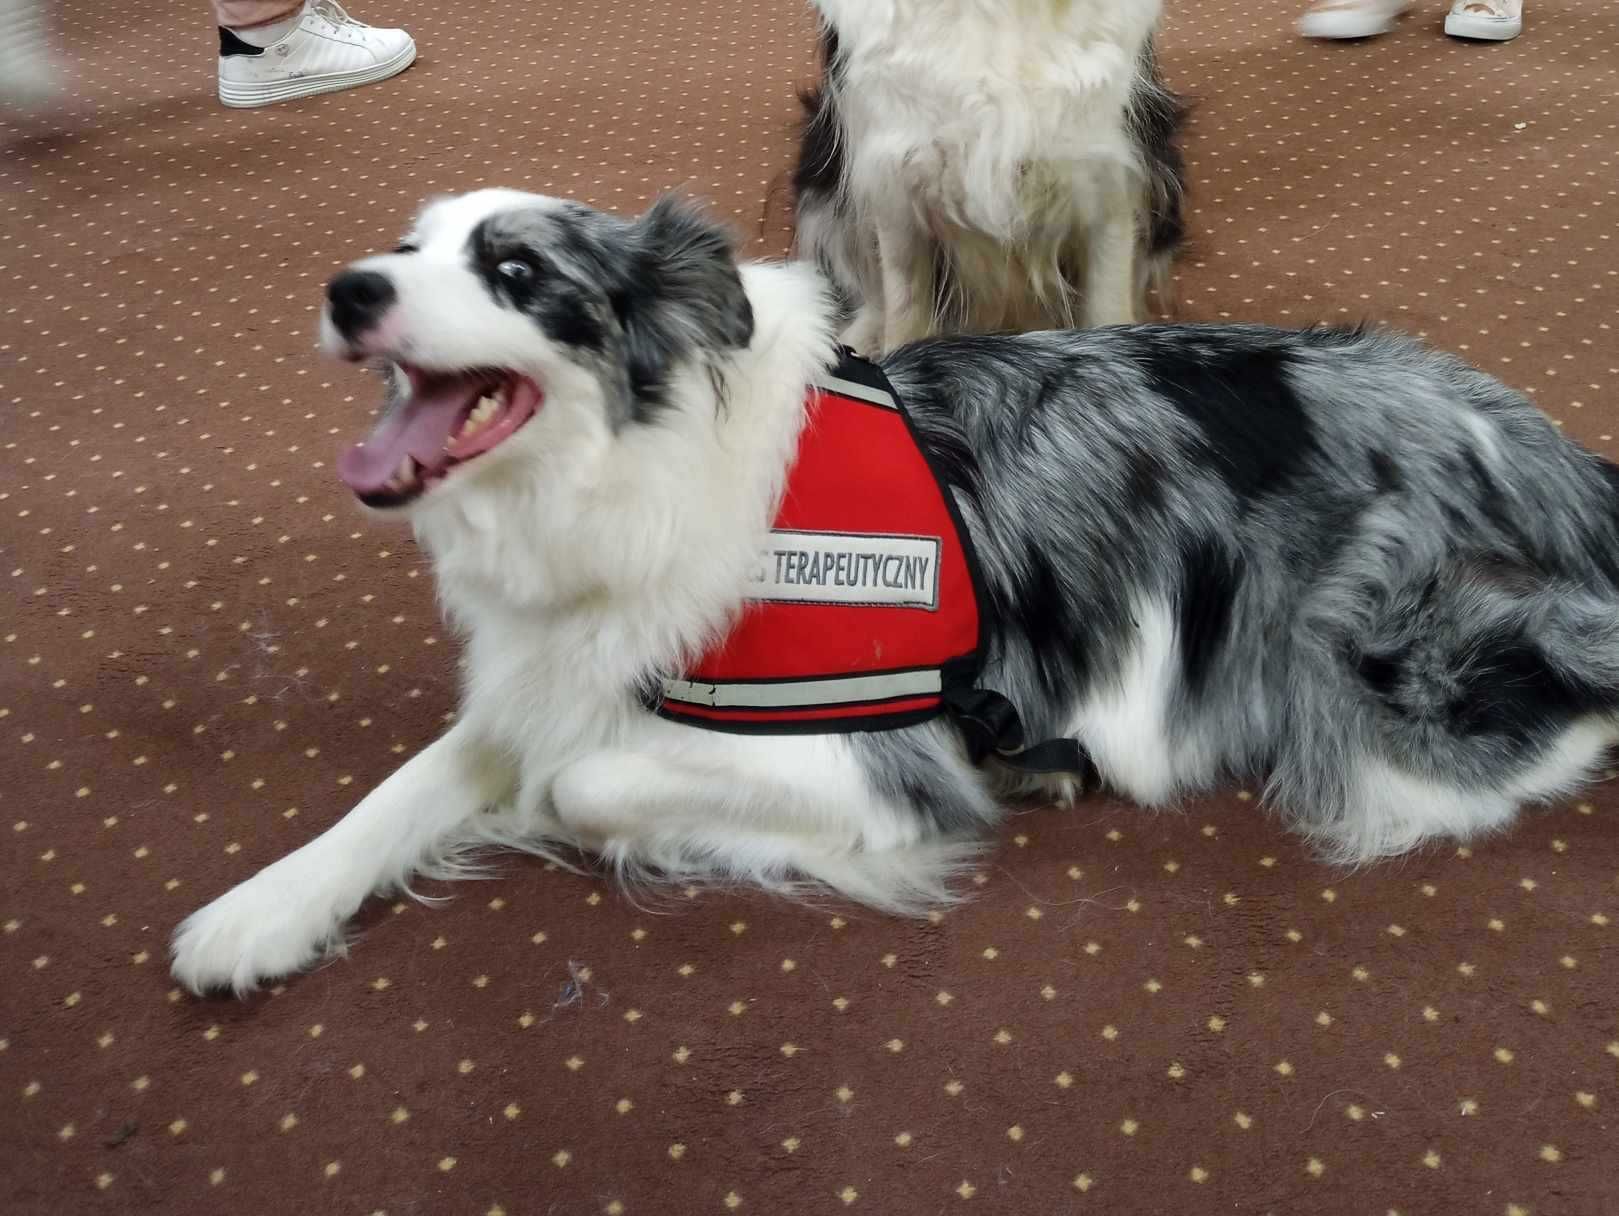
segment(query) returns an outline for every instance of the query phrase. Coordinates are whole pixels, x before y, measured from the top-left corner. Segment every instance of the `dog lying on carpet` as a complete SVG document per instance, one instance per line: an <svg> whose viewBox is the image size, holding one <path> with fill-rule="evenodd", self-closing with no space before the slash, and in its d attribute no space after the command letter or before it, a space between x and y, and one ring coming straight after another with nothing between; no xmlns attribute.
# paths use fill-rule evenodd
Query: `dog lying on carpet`
<svg viewBox="0 0 1619 1216"><path fill-rule="evenodd" d="M853 315L844 340L869 355L936 333L1017 331L1141 320L1150 282L1163 283L1182 236L1183 161L1176 142L1186 108L1162 82L1151 41L1160 17L1160 0L815 0L822 23L823 74L819 86L804 97L806 119L794 179L799 254L822 266Z"/></svg>
<svg viewBox="0 0 1619 1216"><path fill-rule="evenodd" d="M810 265L738 264L725 231L688 206L664 200L635 220L516 191L487 190L432 203L397 251L361 261L330 283L321 339L330 354L392 367L392 397L374 430L338 467L363 504L410 521L435 568L445 609L465 640L463 705L455 723L329 830L192 915L175 934L174 973L191 989L250 988L343 949L345 923L367 897L421 874L455 874L473 850L496 844L566 859L585 850L627 877L823 888L899 913L943 902L1014 794L1070 792L1087 764L1111 788L1151 806L1233 779L1264 779L1268 802L1335 860L1356 862L1505 826L1521 804L1564 795L1588 776L1614 738L1619 696L1619 479L1513 391L1454 359L1380 333L1237 326L1132 327L922 341L871 365L839 354L829 288Z"/></svg>

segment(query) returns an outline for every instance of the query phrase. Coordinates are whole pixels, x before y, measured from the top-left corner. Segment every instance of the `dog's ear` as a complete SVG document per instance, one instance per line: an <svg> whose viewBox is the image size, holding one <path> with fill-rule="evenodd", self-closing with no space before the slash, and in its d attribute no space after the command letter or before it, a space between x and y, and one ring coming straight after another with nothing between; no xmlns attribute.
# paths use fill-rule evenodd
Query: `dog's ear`
<svg viewBox="0 0 1619 1216"><path fill-rule="evenodd" d="M747 346L753 335L753 314L736 263L734 244L729 231L692 204L665 196L633 224L634 270L615 301L624 333L631 388L639 406L659 404L670 373L677 364L693 357Z"/></svg>

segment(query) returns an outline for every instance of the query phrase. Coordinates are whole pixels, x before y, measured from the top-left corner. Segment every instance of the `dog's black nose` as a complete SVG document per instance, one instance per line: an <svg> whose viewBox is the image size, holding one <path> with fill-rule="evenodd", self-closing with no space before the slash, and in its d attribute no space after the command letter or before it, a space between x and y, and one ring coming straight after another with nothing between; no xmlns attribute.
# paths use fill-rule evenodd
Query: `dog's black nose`
<svg viewBox="0 0 1619 1216"><path fill-rule="evenodd" d="M396 299L396 291L390 279L378 272L351 270L338 275L330 281L327 290L332 322L342 336L351 342L375 325Z"/></svg>

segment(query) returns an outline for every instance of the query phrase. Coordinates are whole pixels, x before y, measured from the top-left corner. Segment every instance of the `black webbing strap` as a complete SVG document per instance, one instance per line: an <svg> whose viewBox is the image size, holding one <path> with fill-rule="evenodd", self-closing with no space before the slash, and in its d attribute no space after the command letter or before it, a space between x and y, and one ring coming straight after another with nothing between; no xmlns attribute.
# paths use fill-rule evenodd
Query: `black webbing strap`
<svg viewBox="0 0 1619 1216"><path fill-rule="evenodd" d="M1098 775L1088 755L1075 739L1057 738L1031 745L1025 744L1023 726L1015 708L1007 698L985 688L951 688L943 693L945 710L963 732L970 758L977 764L990 757L1011 768L1031 774L1067 773L1077 775L1085 785L1095 784Z"/></svg>

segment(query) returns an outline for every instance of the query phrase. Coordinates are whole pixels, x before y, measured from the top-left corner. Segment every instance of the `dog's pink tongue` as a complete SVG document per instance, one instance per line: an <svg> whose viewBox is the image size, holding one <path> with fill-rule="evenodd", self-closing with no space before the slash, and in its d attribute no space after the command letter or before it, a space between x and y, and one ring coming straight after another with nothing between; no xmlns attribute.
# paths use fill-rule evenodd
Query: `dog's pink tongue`
<svg viewBox="0 0 1619 1216"><path fill-rule="evenodd" d="M387 411L366 439L343 452L336 463L339 476L357 494L378 492L396 475L405 456L413 457L426 471L437 471L447 464L445 448L481 384L472 380L457 379L425 387L417 395Z"/></svg>

